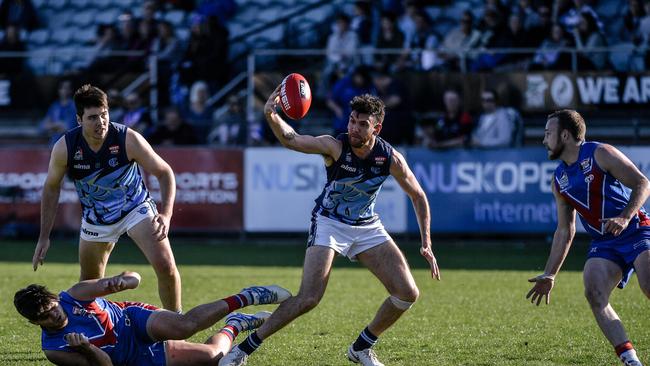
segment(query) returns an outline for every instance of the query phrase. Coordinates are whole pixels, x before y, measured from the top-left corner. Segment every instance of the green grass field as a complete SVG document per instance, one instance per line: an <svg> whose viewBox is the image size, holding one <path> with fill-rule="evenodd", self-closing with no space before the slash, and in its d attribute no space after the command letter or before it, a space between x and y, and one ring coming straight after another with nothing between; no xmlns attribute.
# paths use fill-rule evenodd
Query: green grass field
<svg viewBox="0 0 650 366"><path fill-rule="evenodd" d="M524 298L530 287L526 279L539 273L545 262L549 246L543 244L511 243L460 242L439 244L435 249L442 272L442 282L431 281L425 262L417 253L417 244L402 241L401 247L405 250L421 292L421 299L395 326L383 334L375 350L386 365L619 365L611 348L599 331L582 294L581 271L586 245L576 245L557 279L550 306L534 307ZM338 258L326 294L319 306L270 338L249 360L249 365L348 365L344 351L369 321L386 295L385 290L366 269ZM183 299L184 309L231 294L248 285L277 283L295 292L300 284L303 244L273 245L262 242L229 244L173 238L174 249L183 281ZM35 242L1 242L0 267L0 295L4 300L0 305L0 365L38 365L47 363L40 350L40 330L16 314L12 304L13 295L16 290L31 283L41 283L56 291L67 288L77 280L78 272L76 245L68 241L54 241L44 267L32 272L30 261ZM625 290L614 292L612 303L622 318L642 360L650 362L650 305L640 291L635 278ZM117 300L136 300L159 305L154 274L134 245L127 240L119 243L109 263L107 274L112 275L127 269L141 272L143 280L139 289L111 296ZM190 339L200 343L220 328L220 323Z"/></svg>

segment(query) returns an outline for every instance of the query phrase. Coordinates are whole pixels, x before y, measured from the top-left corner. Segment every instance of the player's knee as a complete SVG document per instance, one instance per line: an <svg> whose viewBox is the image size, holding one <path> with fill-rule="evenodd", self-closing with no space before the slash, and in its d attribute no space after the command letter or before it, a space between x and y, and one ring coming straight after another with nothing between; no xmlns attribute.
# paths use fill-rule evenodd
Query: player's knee
<svg viewBox="0 0 650 366"><path fill-rule="evenodd" d="M408 300L397 297L398 296L391 295L390 297L389 295L389 300L392 304L394 306L398 309L405 311L411 308L417 298L417 296Z"/></svg>
<svg viewBox="0 0 650 366"><path fill-rule="evenodd" d="M596 287L586 287L585 290L584 295L588 302L592 308L602 308L608 305L608 298L607 294L600 289Z"/></svg>
<svg viewBox="0 0 650 366"><path fill-rule="evenodd" d="M317 295L312 294L308 294L302 295L299 294L297 297L298 303L299 301L300 308L302 312L307 312L315 308L319 303L322 297Z"/></svg>
<svg viewBox="0 0 650 366"><path fill-rule="evenodd" d="M173 261L160 261L154 264L154 269L159 279L170 280L174 279L179 276L177 268Z"/></svg>
<svg viewBox="0 0 650 366"><path fill-rule="evenodd" d="M417 286L413 284L411 286L401 289L397 292L391 294L393 298L399 299L410 303L415 303L419 297L419 290Z"/></svg>

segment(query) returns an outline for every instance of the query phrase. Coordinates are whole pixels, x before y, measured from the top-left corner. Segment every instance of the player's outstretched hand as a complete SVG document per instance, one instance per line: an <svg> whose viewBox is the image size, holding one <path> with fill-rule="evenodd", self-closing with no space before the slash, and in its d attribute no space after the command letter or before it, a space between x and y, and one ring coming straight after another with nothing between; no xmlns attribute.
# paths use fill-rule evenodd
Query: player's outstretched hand
<svg viewBox="0 0 650 366"><path fill-rule="evenodd" d="M170 218L166 216L161 214L157 214L152 220L154 228L153 236L159 241L163 240L167 237L169 229L170 222Z"/></svg>
<svg viewBox="0 0 650 366"><path fill-rule="evenodd" d="M274 91L272 92L267 101L265 105L264 110L265 115L270 115L268 114L276 113L277 110L276 107L279 102L279 94L281 86L282 85L278 85Z"/></svg>
<svg viewBox="0 0 650 366"><path fill-rule="evenodd" d="M629 220L623 217L618 216L618 217L600 219L600 222L605 222L605 231L611 233L615 236L620 235L627 227L629 223Z"/></svg>
<svg viewBox="0 0 650 366"><path fill-rule="evenodd" d="M528 282L536 283L526 296L526 299L530 298L532 303L536 303L537 306L539 306L541 302L543 297L547 297L545 303L548 305L550 302L550 294L552 289L554 285L554 276L545 274L544 274L528 279Z"/></svg>
<svg viewBox="0 0 650 366"><path fill-rule="evenodd" d="M77 349L90 348L90 343L88 339L85 335L78 333L76 333L72 332L74 333L69 333L65 334L64 338L65 340L71 348Z"/></svg>
<svg viewBox="0 0 650 366"><path fill-rule="evenodd" d="M431 268L431 274L433 279L435 277L439 282L441 279L440 272L438 266L435 256L433 254L432 250L430 246L425 246L427 247L422 246L420 249L420 253L428 262Z"/></svg>
<svg viewBox="0 0 650 366"><path fill-rule="evenodd" d="M34 255L32 260L33 270L36 271L39 265L43 265L43 263L50 245L50 239L44 240L39 240L35 249Z"/></svg>

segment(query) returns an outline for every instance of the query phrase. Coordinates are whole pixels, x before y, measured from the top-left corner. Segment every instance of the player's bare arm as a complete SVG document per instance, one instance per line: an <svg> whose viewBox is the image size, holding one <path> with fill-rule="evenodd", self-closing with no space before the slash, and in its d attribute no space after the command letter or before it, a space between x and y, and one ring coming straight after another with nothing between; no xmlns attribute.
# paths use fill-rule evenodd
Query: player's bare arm
<svg viewBox="0 0 650 366"><path fill-rule="evenodd" d="M67 343L74 352L57 351L49 350L44 350L45 354L49 361L57 365L74 366L96 366L112 366L113 364L108 354L96 346L90 343L87 337L82 334L74 333L69 333L64 336Z"/></svg>
<svg viewBox="0 0 650 366"><path fill-rule="evenodd" d="M342 148L341 142L328 135L319 136L301 135L296 132L291 126L284 121L277 111L277 106L279 102L279 86L270 96L265 105L264 110L267 121L274 134L283 146L292 150L310 154L322 154L326 159L332 159L332 162L337 160L340 155Z"/></svg>
<svg viewBox="0 0 650 366"><path fill-rule="evenodd" d="M137 288L141 280L141 276L136 272L126 271L116 276L99 279L85 280L76 284L67 291L75 299L83 301L90 301L98 297L102 297L114 293L120 292L125 290Z"/></svg>
<svg viewBox="0 0 650 366"><path fill-rule="evenodd" d="M561 267L569 251L576 231L575 224L575 209L567 203L556 189L553 178L551 184L554 197L557 208L558 222L556 230L553 237L553 241L550 254L546 264L544 273L528 280L530 282L536 283L528 293L526 297L531 299L531 303L535 303L539 305L545 296L545 304L550 304L550 293L554 285L554 279Z"/></svg>
<svg viewBox="0 0 650 366"><path fill-rule="evenodd" d="M416 215L421 235L421 241L422 245L420 249L421 253L430 264L432 276L440 281L440 273L435 256L432 251L430 232L430 211L428 201L425 193L409 167L402 154L393 148L393 157L390 169L390 173L397 181L404 191L409 197L413 205Z"/></svg>
<svg viewBox="0 0 650 366"><path fill-rule="evenodd" d="M55 144L52 150L49 163L47 176L43 188L41 203L41 221L39 239L33 256L32 263L34 271L43 263L50 245L50 241L49 237L54 224L63 179L65 175L67 167L67 145L64 137L61 137Z"/></svg>
<svg viewBox="0 0 650 366"><path fill-rule="evenodd" d="M172 169L167 162L158 155L147 141L140 134L128 128L126 143L127 156L132 160L136 161L138 165L142 167L144 171L156 177L159 183L162 203L160 213L153 219L156 224L154 236L155 234L158 240L162 240L167 237L173 212L174 201L176 194L176 188L175 177Z"/></svg>
<svg viewBox="0 0 650 366"><path fill-rule="evenodd" d="M612 233L614 235L619 235L622 231L626 229L630 221L638 212L650 195L650 182L628 158L616 148L610 145L602 144L595 151L594 156L597 164L627 187L631 189L630 199L627 205L618 217L608 218L604 218L606 232Z"/></svg>

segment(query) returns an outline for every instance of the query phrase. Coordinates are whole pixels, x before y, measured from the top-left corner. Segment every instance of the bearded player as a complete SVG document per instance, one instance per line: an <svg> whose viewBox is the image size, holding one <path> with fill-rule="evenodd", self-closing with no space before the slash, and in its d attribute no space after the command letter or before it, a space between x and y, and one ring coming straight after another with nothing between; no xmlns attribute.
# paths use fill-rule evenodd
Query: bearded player
<svg viewBox="0 0 650 366"><path fill-rule="evenodd" d="M426 196L401 154L379 136L384 118L384 103L378 98L367 94L355 97L352 101L346 134L337 137L298 135L277 112L278 88L266 102L265 111L267 120L276 137L287 148L305 153L323 155L327 173L327 182L320 196L316 199L305 257L301 286L297 295L285 301L266 322L220 361L219 365L243 365L250 354L258 348L264 340L298 317L314 308L324 295L334 258L338 254L361 262L380 280L389 293L373 319L348 349L347 356L353 362L365 365L382 365L372 349L381 334L398 320L413 304L420 294L404 256L387 232L374 211L375 200L385 180L392 175L411 199L415 209L421 233L421 253L430 264L432 277L440 278L438 267L431 248L429 207Z"/></svg>
<svg viewBox="0 0 650 366"><path fill-rule="evenodd" d="M552 248L543 274L529 280L535 284L526 297L539 305L544 296L548 305L555 277L568 253L575 233L575 213L577 212L585 229L593 238L584 268L583 277L586 297L597 322L606 338L612 345L621 361L627 366L642 366L634 348L628 337L621 321L608 301L614 287L624 288L632 273L636 270L639 284L646 297L650 298L650 219L642 206L650 194L650 182L625 155L610 145L585 140L586 125L581 115L574 110L562 110L549 115L545 130L544 144L551 160L559 159L560 163L555 172L552 184L552 190L558 209L558 225L554 235Z"/></svg>

